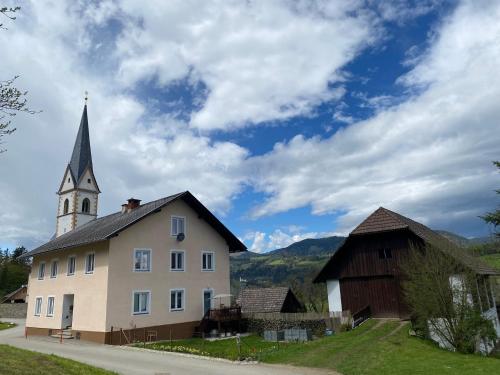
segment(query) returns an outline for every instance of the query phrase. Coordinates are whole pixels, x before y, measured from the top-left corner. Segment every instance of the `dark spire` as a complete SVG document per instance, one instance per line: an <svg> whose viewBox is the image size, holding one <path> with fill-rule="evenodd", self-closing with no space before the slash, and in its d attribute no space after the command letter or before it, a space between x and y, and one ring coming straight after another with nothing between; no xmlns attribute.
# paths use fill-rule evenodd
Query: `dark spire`
<svg viewBox="0 0 500 375"><path fill-rule="evenodd" d="M79 129L75 143L69 166L73 175L77 182L78 182L88 165L92 169L92 160L90 144L88 123L87 110L87 106L85 103L84 107Z"/></svg>

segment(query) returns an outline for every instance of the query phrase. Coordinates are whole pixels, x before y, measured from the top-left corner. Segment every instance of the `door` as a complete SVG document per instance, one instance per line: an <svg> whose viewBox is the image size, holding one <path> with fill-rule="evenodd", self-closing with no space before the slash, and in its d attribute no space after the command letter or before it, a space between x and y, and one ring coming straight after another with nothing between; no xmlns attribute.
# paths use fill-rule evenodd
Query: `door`
<svg viewBox="0 0 500 375"><path fill-rule="evenodd" d="M213 290L211 289L207 289L203 291L203 315L205 315L207 311L211 309L212 305L213 295Z"/></svg>
<svg viewBox="0 0 500 375"><path fill-rule="evenodd" d="M63 297L62 319L62 327L60 328L67 328L72 326L73 313L74 305L74 295L72 294L65 294Z"/></svg>

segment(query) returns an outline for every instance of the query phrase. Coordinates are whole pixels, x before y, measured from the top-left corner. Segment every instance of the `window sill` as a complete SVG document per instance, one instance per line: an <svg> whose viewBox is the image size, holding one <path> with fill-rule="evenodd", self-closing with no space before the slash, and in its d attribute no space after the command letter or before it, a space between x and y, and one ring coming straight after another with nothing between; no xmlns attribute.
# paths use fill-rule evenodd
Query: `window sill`
<svg viewBox="0 0 500 375"><path fill-rule="evenodd" d="M143 270L141 270L133 269L133 272L142 273L146 273L151 272L151 269Z"/></svg>
<svg viewBox="0 0 500 375"><path fill-rule="evenodd" d="M185 310L182 308L180 309L170 309L170 312L181 312Z"/></svg>
<svg viewBox="0 0 500 375"><path fill-rule="evenodd" d="M71 274L67 274L67 276L74 276L76 274L72 273Z"/></svg>
<svg viewBox="0 0 500 375"><path fill-rule="evenodd" d="M202 269L202 272L215 272L215 269Z"/></svg>
<svg viewBox="0 0 500 375"><path fill-rule="evenodd" d="M185 270L183 269L170 269L171 272L185 272Z"/></svg>
<svg viewBox="0 0 500 375"><path fill-rule="evenodd" d="M134 316L139 315L149 315L149 312L134 312L132 315Z"/></svg>

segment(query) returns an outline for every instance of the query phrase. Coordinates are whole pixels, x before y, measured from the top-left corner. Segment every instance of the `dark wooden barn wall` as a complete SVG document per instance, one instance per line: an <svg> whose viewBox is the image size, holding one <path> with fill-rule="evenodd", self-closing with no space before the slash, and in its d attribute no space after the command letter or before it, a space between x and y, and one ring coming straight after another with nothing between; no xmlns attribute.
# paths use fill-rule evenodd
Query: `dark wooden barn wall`
<svg viewBox="0 0 500 375"><path fill-rule="evenodd" d="M408 231L396 231L352 237L343 250L332 269L334 277L340 279L342 306L344 310L350 310L353 314L369 304L374 317L393 317L408 318L408 309L405 305L401 286L402 278L400 265L408 256L411 243L419 244L419 239ZM392 257L388 259L381 259L379 255L379 249L390 249Z"/></svg>

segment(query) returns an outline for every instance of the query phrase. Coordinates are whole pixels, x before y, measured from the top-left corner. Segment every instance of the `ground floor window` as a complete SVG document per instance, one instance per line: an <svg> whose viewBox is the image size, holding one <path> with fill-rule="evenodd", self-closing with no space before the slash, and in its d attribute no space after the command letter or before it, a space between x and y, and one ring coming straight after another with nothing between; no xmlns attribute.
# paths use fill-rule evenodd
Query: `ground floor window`
<svg viewBox="0 0 500 375"><path fill-rule="evenodd" d="M39 316L41 315L42 303L42 297L36 297L35 302L35 309L34 314L35 316Z"/></svg>
<svg viewBox="0 0 500 375"><path fill-rule="evenodd" d="M133 294L133 314L136 315L145 314L149 314L150 310L150 297L151 293L148 291L135 291Z"/></svg>
<svg viewBox="0 0 500 375"><path fill-rule="evenodd" d="M173 289L172 291L171 289L170 306L170 310L173 311L179 311L184 310L184 289Z"/></svg>
<svg viewBox="0 0 500 375"><path fill-rule="evenodd" d="M47 316L49 317L53 317L54 313L54 309L55 297L51 296L49 296L47 300Z"/></svg>

